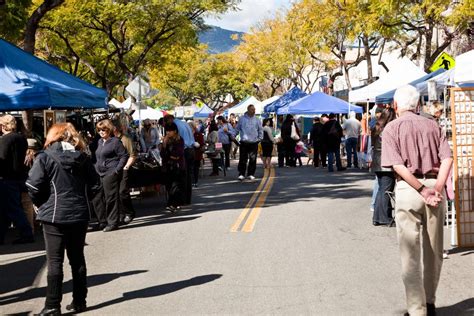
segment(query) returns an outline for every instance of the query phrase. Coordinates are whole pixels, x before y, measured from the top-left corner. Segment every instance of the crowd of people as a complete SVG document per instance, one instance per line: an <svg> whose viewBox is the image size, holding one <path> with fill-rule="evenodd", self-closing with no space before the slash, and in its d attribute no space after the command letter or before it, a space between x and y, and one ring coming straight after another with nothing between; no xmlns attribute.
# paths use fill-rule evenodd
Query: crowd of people
<svg viewBox="0 0 474 316"><path fill-rule="evenodd" d="M375 177L373 200L373 226L394 225L392 193L396 202L396 219L409 312L415 314L434 308L435 293L441 267L443 215L445 210L444 187L452 161L450 148L435 121L413 114L419 95L409 87L397 90L394 107L376 107L373 117L364 116L367 123L359 121L354 112L341 124L336 115L332 113L315 117L310 133L306 139L292 114L281 119L278 130L271 118L260 119L255 115L255 106L249 105L245 114L237 120L232 114L228 120L223 116L209 119L207 123L190 121L185 122L168 115L156 122L144 119L143 126L135 140L127 125L118 120L102 119L95 124L96 137L88 143L71 123L58 123L49 128L42 150L37 153L35 158L28 154L29 144L25 136L18 132L16 118L8 114L0 117L2 136L0 140L0 195L2 202L0 243L4 242L6 232L12 222L21 234L13 243L29 243L34 241L33 230L22 208L21 196L26 190L36 208L36 220L42 223L48 261L47 289L45 306L40 315L59 315L62 292L64 252L69 257L73 278L73 302L65 308L75 313L86 310L86 262L84 256L85 237L92 216L97 217L97 228L107 233L133 221L135 212L129 193L129 173L140 153L159 157L167 195L166 210L174 212L191 203L193 187L197 188L203 161L208 158L212 166L211 178L231 168L231 160L239 149L238 180L255 180L259 152L264 168L272 168L272 156L277 155L279 168L302 166L301 155L306 152L312 153L313 167L324 168L329 172L343 171L347 168L359 168L365 135L370 137L369 154L366 158ZM420 237L420 224L424 225L423 242L424 275L420 274L420 250L417 244ZM347 154L347 166L342 165L341 143Z"/></svg>

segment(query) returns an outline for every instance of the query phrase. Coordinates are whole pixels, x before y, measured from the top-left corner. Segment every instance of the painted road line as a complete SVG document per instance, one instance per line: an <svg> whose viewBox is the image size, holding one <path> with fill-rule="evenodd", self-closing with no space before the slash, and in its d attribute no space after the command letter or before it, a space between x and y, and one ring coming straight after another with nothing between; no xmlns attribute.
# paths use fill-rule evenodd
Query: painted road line
<svg viewBox="0 0 474 316"><path fill-rule="evenodd" d="M231 228L230 232L236 232L240 229L241 224L247 216L247 215L250 211L251 210L253 205L265 184L268 177L269 173L268 169L264 169L264 175L259 185L253 194L251 198L244 209L239 216L237 220Z"/></svg>
<svg viewBox="0 0 474 316"><path fill-rule="evenodd" d="M275 169L273 168L272 168L266 185L262 193L259 197L256 204L255 205L249 216L242 229L242 232L246 232L247 233L252 232L256 222L258 219L261 212L263 206L269 193L270 192L273 185L275 173Z"/></svg>

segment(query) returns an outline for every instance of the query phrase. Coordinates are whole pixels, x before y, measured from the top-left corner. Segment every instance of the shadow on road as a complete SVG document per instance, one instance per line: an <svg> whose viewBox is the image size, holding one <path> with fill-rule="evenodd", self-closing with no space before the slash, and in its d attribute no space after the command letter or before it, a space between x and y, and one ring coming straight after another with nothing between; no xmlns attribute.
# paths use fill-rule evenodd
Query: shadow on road
<svg viewBox="0 0 474 316"><path fill-rule="evenodd" d="M211 282L218 279L222 277L222 274L210 274L196 277L186 280L154 286L138 290L123 293L121 297L108 301L87 308L88 311L99 309L108 306L121 303L123 302L141 298L147 298L160 296L175 292L189 287L196 286Z"/></svg>
<svg viewBox="0 0 474 316"><path fill-rule="evenodd" d="M39 288L33 288L21 293L9 295L9 296L0 297L0 305L16 303L32 299L38 298L45 297L46 293L46 287L41 287ZM87 280L88 288L108 283L116 279L129 276L148 272L148 270L135 270L118 273L111 273L88 276ZM63 294L72 292L72 279L63 284Z"/></svg>
<svg viewBox="0 0 474 316"><path fill-rule="evenodd" d="M438 308L436 310L437 315L441 316L446 315L446 316L451 315L474 315L474 298L470 298L463 301L462 301L450 306L446 306Z"/></svg>
<svg viewBox="0 0 474 316"><path fill-rule="evenodd" d="M1 280L0 285L0 295L6 293L10 292L31 286L35 279L37 274L41 269L46 261L46 257L45 254L34 254L32 255L27 255L19 258L21 259L6 263L1 260L0 271ZM1 304L4 298L0 298L0 306Z"/></svg>
<svg viewBox="0 0 474 316"><path fill-rule="evenodd" d="M471 255L474 254L474 247L467 247L463 248L460 247L452 249L449 250L449 254L456 254L461 253L461 256Z"/></svg>

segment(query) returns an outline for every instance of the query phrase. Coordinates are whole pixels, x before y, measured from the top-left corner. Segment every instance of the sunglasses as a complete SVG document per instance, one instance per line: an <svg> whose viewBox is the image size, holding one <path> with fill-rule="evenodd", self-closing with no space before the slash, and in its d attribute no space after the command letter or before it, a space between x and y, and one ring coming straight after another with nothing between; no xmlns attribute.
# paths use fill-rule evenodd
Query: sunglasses
<svg viewBox="0 0 474 316"><path fill-rule="evenodd" d="M108 132L108 129L102 128L103 129L98 129L98 132L105 131L103 132Z"/></svg>

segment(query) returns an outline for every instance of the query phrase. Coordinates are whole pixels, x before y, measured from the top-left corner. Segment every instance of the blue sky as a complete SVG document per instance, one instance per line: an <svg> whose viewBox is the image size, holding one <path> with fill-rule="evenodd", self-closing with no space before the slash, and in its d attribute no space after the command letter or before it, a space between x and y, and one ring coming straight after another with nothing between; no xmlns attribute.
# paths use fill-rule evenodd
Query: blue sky
<svg viewBox="0 0 474 316"><path fill-rule="evenodd" d="M240 10L236 12L230 12L219 17L220 18L210 17L206 19L206 24L215 25L230 30L248 32L250 27L263 20L272 17L278 10L290 7L291 0L242 0L239 6Z"/></svg>

